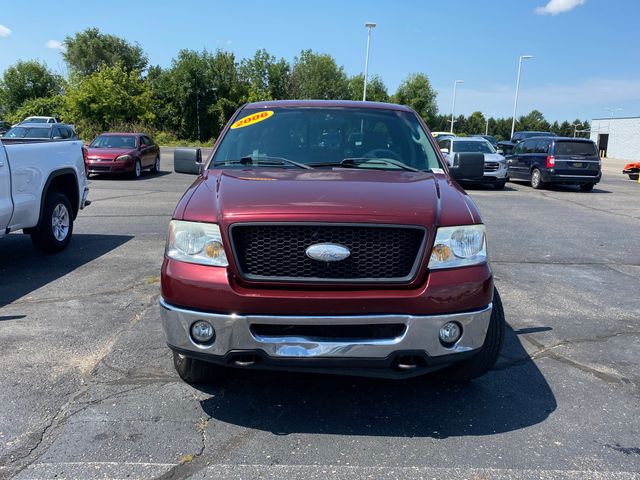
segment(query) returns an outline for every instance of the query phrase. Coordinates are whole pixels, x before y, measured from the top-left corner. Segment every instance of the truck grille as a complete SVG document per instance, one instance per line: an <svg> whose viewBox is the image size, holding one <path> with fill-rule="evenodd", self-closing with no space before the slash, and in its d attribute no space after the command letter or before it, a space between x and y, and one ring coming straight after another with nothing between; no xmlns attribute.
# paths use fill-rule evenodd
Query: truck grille
<svg viewBox="0 0 640 480"><path fill-rule="evenodd" d="M494 172L498 170L499 168L499 163L497 162L485 162L484 167L484 172Z"/></svg>
<svg viewBox="0 0 640 480"><path fill-rule="evenodd" d="M351 283L370 283L377 282L408 283L414 278L421 258L425 236L425 228L408 226L379 226L320 224L239 224L230 226L231 243L239 272L244 279L252 281ZM334 243L348 248L351 253L348 258L335 262L325 262L312 259L306 255L306 248L317 243Z"/></svg>

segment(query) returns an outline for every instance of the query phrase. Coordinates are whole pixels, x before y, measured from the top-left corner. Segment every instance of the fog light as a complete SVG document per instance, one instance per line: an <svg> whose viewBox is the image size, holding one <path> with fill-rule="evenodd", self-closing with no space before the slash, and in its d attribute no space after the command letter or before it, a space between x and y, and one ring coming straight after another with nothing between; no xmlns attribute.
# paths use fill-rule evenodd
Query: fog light
<svg viewBox="0 0 640 480"><path fill-rule="evenodd" d="M462 327L456 322L448 322L440 328L439 335L440 340L444 343L449 345L454 343L460 338L462 331Z"/></svg>
<svg viewBox="0 0 640 480"><path fill-rule="evenodd" d="M199 343L208 343L212 341L215 337L215 333L214 329L210 323L202 320L198 320L192 324L191 329L191 335L194 340Z"/></svg>

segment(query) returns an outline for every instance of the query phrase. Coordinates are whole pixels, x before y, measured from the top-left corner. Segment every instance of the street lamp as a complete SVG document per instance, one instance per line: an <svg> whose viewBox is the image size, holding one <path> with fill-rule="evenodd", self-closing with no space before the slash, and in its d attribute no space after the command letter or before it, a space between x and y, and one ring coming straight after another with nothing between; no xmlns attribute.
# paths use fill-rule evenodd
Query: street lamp
<svg viewBox="0 0 640 480"><path fill-rule="evenodd" d="M582 126L582 124L580 123L574 123L576 124L572 124L572 125L574 129L573 137L575 138L577 135L577 127Z"/></svg>
<svg viewBox="0 0 640 480"><path fill-rule="evenodd" d="M519 93L519 87L521 72L522 60L525 60L533 58L531 55L523 55L519 57L518 71L514 104L513 116L512 120L511 139L514 133L517 108L518 97Z"/></svg>
<svg viewBox="0 0 640 480"><path fill-rule="evenodd" d="M456 80L454 81L453 92L453 99L452 106L451 121L450 119L451 125L450 132L453 133L454 123L455 122L454 117L455 106L456 94L457 84L464 83L464 81L462 80Z"/></svg>
<svg viewBox="0 0 640 480"><path fill-rule="evenodd" d="M371 22L367 22L364 26L368 28L367 42L366 57L365 63L364 80L363 97L363 101L366 101L366 96L368 77L368 70L369 56L370 46L371 30L376 27L376 23Z"/></svg>
<svg viewBox="0 0 640 480"><path fill-rule="evenodd" d="M493 114L492 114L488 116L487 115L486 122L485 131L485 135L488 135L489 121L493 116Z"/></svg>
<svg viewBox="0 0 640 480"><path fill-rule="evenodd" d="M620 111L623 109L621 108L614 108L608 107L604 109L607 110L610 112L610 117L613 118L616 111Z"/></svg>

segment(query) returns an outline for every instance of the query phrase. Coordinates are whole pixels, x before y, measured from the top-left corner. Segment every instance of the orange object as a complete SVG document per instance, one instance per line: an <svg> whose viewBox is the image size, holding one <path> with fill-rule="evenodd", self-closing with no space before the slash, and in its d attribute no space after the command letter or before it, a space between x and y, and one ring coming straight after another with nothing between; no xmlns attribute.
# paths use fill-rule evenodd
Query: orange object
<svg viewBox="0 0 640 480"><path fill-rule="evenodd" d="M628 174L630 179L635 180L639 180L640 172L640 162L634 162L632 163L628 163L624 168L622 172L624 174Z"/></svg>

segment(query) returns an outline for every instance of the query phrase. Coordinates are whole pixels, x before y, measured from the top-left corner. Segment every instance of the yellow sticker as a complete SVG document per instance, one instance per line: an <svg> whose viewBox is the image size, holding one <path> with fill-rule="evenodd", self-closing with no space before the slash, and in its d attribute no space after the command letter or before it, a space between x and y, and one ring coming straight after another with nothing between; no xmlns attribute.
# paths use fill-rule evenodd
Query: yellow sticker
<svg viewBox="0 0 640 480"><path fill-rule="evenodd" d="M267 119L267 118L271 117L274 113L273 111L262 111L264 112L259 112L243 118L235 122L230 128L233 129L241 128L255 124Z"/></svg>

